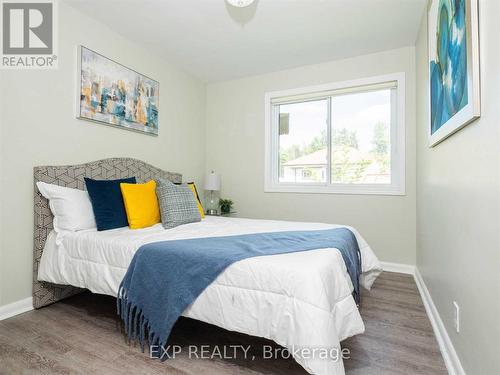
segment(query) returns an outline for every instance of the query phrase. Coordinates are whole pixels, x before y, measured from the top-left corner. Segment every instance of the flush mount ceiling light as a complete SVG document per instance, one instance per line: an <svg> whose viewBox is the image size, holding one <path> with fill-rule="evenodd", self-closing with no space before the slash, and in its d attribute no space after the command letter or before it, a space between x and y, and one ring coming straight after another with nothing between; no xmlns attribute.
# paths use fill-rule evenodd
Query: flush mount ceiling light
<svg viewBox="0 0 500 375"><path fill-rule="evenodd" d="M236 7L240 7L240 8L248 6L254 2L254 0L226 0L229 4Z"/></svg>

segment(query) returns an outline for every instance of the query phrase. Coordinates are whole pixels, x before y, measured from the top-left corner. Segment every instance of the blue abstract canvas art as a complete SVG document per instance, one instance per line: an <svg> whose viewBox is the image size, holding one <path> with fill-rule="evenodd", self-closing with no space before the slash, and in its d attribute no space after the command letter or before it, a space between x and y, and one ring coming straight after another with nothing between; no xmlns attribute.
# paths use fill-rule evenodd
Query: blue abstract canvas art
<svg viewBox="0 0 500 375"><path fill-rule="evenodd" d="M431 107L431 132L433 133L468 103L467 89L467 63L465 30L465 0L440 0L438 7L438 18L436 38L437 39L435 59L430 61Z"/></svg>
<svg viewBox="0 0 500 375"><path fill-rule="evenodd" d="M478 77L473 77L478 68L478 62L474 58L473 49L477 49L477 30L477 24L473 28L471 24L473 12L477 10L477 4L473 6L474 0L433 0L430 5L428 21L429 33L429 82L430 104L430 127L431 145L436 144L471 121L478 116Z"/></svg>
<svg viewBox="0 0 500 375"><path fill-rule="evenodd" d="M158 114L159 86L158 82L82 46L79 51L79 87L78 102L79 110L78 117L119 127L126 129L139 131L154 135L158 135Z"/></svg>

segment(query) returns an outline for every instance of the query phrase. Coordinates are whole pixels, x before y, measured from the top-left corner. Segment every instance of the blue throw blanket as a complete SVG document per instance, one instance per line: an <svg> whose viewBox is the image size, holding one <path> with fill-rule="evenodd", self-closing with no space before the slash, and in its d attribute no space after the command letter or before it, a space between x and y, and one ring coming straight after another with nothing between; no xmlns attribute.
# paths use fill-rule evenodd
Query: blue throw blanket
<svg viewBox="0 0 500 375"><path fill-rule="evenodd" d="M165 347L172 328L185 309L232 263L248 258L259 256L280 254L326 248L336 248L341 252L354 288L353 296L358 304L360 300L359 277L361 270L361 262L358 244L354 234L346 228L324 230L279 232L166 241L147 244L138 249L119 288L117 303L118 313L124 321L125 331L131 340L139 340L143 351L146 336L150 345L160 345Z"/></svg>

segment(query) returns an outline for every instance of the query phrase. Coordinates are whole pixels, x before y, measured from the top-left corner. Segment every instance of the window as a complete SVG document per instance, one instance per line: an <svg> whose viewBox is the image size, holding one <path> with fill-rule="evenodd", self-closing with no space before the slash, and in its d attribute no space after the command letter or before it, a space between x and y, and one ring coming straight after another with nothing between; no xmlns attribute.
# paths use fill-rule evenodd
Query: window
<svg viewBox="0 0 500 375"><path fill-rule="evenodd" d="M266 162L265 191L274 192L301 192L371 194L404 194L404 166L405 162L404 145L404 74L400 73L388 76L280 92L266 93Z"/></svg>

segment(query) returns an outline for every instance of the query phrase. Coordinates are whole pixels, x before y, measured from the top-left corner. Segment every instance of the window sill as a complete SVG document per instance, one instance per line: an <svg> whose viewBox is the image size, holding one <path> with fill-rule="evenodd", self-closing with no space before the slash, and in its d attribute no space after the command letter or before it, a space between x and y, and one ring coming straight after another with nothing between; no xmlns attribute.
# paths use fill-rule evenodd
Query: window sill
<svg viewBox="0 0 500 375"><path fill-rule="evenodd" d="M337 194L360 195L378 195L401 196L405 196L406 194L405 189L401 187L392 185L388 186L372 185L374 184L366 185L347 185L349 184L331 186L323 185L294 185L277 184L269 186L265 186L264 191L266 193L286 193L319 194Z"/></svg>

